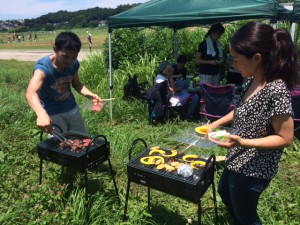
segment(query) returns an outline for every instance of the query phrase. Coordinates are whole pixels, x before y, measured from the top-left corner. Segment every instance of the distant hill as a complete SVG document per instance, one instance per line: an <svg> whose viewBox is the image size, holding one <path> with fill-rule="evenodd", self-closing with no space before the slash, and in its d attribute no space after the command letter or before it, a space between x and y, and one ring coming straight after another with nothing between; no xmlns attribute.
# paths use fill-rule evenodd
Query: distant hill
<svg viewBox="0 0 300 225"><path fill-rule="evenodd" d="M75 28L96 27L104 23L108 17L120 13L140 4L127 4L123 5L120 5L116 8L101 8L97 7L88 9L71 12L63 10L54 13L50 13L46 14L34 19L25 19L23 23L15 21L0 21L0 31L1 29L1 24L5 24L5 25L9 24L14 25L13 30L14 28L16 32L20 32L28 30L45 30L49 31L57 29L71 29ZM8 26L4 28L9 30Z"/></svg>

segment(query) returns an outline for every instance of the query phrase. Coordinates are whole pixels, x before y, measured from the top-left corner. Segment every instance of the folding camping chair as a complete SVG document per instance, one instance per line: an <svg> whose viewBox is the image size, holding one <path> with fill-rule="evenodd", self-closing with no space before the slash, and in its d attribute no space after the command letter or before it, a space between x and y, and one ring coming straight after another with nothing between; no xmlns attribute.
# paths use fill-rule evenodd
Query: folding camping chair
<svg viewBox="0 0 300 225"><path fill-rule="evenodd" d="M222 86L216 86L210 85L206 83L200 83L200 91L201 95L200 102L200 113L201 117L205 117L209 119L215 120L224 116L230 112L234 107L235 86L233 84L229 84Z"/></svg>
<svg viewBox="0 0 300 225"><path fill-rule="evenodd" d="M173 95L169 92L169 89L168 82L166 81L156 85L160 92L162 101L166 109L166 118L168 121L171 117L171 116L175 114L179 115L181 119L184 119L188 110L189 105L192 101L192 99L191 94L186 92Z"/></svg>
<svg viewBox="0 0 300 225"><path fill-rule="evenodd" d="M148 102L149 120L151 125L156 125L156 123L160 122L162 123L170 119L171 113L175 113L182 117L186 111L188 105L191 98L188 97L180 100L185 103L181 105L172 105L170 102L170 97L171 97L169 93L168 83L169 82L165 81L161 83L156 83L151 87L150 88L146 95L146 98Z"/></svg>
<svg viewBox="0 0 300 225"><path fill-rule="evenodd" d="M299 141L300 139L300 85L298 85L294 87L292 91L291 89L292 105L294 116L294 135Z"/></svg>

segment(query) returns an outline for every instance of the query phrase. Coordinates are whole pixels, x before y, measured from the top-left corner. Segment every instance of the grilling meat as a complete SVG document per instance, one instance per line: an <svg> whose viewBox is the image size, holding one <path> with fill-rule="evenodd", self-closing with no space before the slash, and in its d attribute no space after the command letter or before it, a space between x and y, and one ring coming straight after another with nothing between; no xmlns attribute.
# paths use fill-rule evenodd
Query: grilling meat
<svg viewBox="0 0 300 225"><path fill-rule="evenodd" d="M82 149L83 147L84 149L84 142L82 140L78 139L66 139L68 140L59 143L59 147L64 148L62 149L66 149L66 148L70 147L72 151L78 151Z"/></svg>

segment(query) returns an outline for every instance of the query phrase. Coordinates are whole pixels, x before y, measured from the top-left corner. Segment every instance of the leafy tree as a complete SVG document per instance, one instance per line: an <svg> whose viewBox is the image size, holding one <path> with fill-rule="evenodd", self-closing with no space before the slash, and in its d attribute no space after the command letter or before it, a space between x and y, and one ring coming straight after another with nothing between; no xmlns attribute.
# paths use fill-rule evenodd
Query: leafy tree
<svg viewBox="0 0 300 225"><path fill-rule="evenodd" d="M51 24L45 24L43 27L45 31L51 31L55 30L55 27Z"/></svg>
<svg viewBox="0 0 300 225"><path fill-rule="evenodd" d="M31 30L50 29L49 24L58 28L63 28L67 26L69 29L81 27L94 27L98 26L98 21L107 19L110 16L120 13L140 4L128 4L126 5L119 5L116 9L110 8L98 8L100 7L90 8L85 10L81 10L73 12L69 12L65 10L61 10L54 13L50 13L46 14L34 19L24 19L24 25L27 30ZM44 25L47 24L47 26Z"/></svg>

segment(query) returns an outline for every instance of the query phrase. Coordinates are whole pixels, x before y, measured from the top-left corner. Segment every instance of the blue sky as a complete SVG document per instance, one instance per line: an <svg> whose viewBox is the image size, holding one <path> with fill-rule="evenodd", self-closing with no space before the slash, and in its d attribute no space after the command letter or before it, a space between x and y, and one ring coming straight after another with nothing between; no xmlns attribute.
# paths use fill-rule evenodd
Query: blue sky
<svg viewBox="0 0 300 225"><path fill-rule="evenodd" d="M5 1L1 1L0 8L0 20L23 19L31 19L36 18L42 15L44 15L50 12L56 12L60 10L74 11L91 8L98 7L105 8L114 8L119 5L123 4L144 3L150 0L7 0Z"/></svg>

